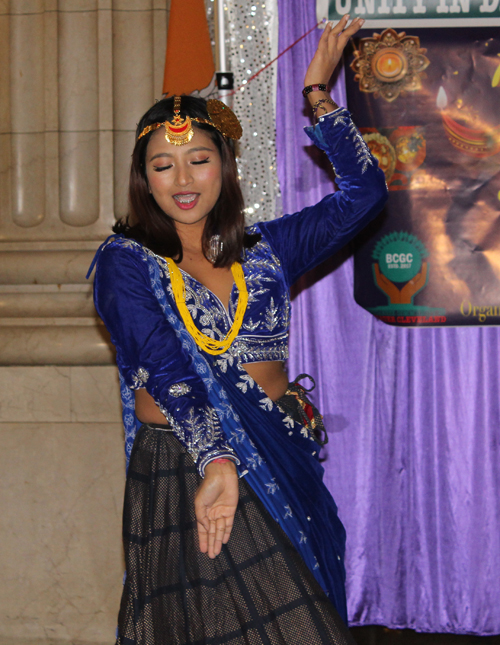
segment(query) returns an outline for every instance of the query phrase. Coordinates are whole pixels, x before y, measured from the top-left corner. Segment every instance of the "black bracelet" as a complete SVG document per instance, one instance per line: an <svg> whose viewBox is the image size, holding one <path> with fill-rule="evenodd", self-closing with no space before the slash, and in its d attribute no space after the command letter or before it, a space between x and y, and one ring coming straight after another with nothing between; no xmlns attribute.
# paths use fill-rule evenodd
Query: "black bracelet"
<svg viewBox="0 0 500 645"><path fill-rule="evenodd" d="M313 84L315 85L310 85L305 87L302 91L303 96L305 97L310 93L314 91L327 91L327 85L325 84Z"/></svg>

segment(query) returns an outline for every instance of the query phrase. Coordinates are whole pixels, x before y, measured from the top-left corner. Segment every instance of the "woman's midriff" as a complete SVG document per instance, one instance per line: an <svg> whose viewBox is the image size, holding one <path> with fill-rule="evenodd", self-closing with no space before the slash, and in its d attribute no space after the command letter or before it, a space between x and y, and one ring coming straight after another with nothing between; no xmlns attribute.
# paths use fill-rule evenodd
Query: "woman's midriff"
<svg viewBox="0 0 500 645"><path fill-rule="evenodd" d="M271 362L264 362L243 364L243 366L248 373L272 400L277 400L284 394L288 386L288 378L281 361L273 361ZM139 420L144 423L153 423L165 424L165 418L159 409L151 395L144 389L139 389L135 391L135 411Z"/></svg>
<svg viewBox="0 0 500 645"><path fill-rule="evenodd" d="M278 399L286 392L288 385L288 378L284 369L284 365L282 361L246 363L243 366L248 373L273 401Z"/></svg>

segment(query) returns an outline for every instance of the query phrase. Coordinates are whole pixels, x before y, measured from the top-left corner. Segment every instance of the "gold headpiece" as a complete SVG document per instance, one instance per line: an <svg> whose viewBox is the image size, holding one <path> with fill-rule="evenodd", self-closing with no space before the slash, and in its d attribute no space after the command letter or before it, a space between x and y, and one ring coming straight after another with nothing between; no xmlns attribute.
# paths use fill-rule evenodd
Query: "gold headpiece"
<svg viewBox="0 0 500 645"><path fill-rule="evenodd" d="M180 114L181 100L181 96L175 96L174 101L174 115L171 121L167 121L146 126L140 134L138 140L150 132L155 130L163 126L165 127L165 139L170 143L177 146L184 145L190 142L194 134L192 125L192 121L207 124L217 129L223 136L237 140L241 138L242 134L242 130L241 125L232 110L219 100L211 99L207 100L207 111L209 116L209 120L187 116L183 119Z"/></svg>

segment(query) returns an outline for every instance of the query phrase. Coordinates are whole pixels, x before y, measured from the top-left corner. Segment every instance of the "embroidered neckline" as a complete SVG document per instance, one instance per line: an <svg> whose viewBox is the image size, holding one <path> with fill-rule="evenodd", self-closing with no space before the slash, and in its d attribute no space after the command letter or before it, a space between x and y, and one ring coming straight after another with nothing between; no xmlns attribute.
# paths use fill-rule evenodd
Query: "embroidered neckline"
<svg viewBox="0 0 500 645"><path fill-rule="evenodd" d="M180 314L186 328L195 341L198 346L206 352L213 355L218 355L226 352L238 335L242 325L248 302L248 292L243 271L241 264L236 262L232 265L231 270L235 284L239 291L237 308L232 326L226 336L220 341L211 338L202 333L196 326L188 309L185 302L185 283L180 270L171 258L165 258L168 267L172 289L175 301Z"/></svg>

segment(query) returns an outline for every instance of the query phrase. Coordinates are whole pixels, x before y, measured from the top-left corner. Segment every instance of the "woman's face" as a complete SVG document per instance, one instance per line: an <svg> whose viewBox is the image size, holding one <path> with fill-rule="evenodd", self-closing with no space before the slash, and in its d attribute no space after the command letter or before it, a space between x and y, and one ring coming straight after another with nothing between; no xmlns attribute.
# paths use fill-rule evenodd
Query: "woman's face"
<svg viewBox="0 0 500 645"><path fill-rule="evenodd" d="M152 136L146 149L146 174L151 192L160 208L178 224L195 224L205 219L216 203L220 195L222 167L219 151L208 134L196 128L192 139L188 144L176 146L166 141L164 128L160 127Z"/></svg>

